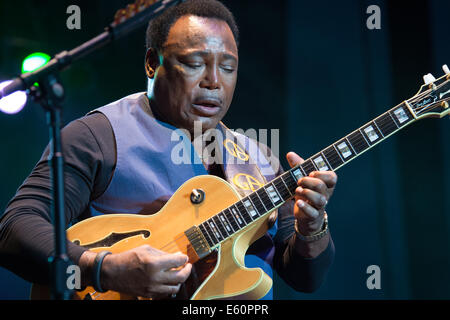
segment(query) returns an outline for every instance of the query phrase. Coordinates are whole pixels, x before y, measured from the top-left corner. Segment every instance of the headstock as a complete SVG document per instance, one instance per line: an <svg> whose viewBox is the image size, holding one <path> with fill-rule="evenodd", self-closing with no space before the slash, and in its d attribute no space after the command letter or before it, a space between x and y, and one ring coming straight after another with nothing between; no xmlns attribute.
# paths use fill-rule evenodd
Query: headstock
<svg viewBox="0 0 450 320"><path fill-rule="evenodd" d="M428 74L423 77L425 84L421 86L419 92L413 97L407 100L408 103L418 119L428 117L437 117L441 118L450 114L450 71L447 65L444 65L443 68L445 75L436 80L431 74Z"/></svg>

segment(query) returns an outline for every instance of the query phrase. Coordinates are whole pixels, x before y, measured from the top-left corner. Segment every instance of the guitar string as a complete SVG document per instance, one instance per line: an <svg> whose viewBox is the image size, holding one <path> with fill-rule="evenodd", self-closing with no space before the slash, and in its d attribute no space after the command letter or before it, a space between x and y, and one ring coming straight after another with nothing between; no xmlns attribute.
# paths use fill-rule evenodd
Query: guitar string
<svg viewBox="0 0 450 320"><path fill-rule="evenodd" d="M175 253L179 248L176 243L176 240L178 240L182 239L184 235L180 235L180 236L171 241L167 243L163 246L159 248L159 250L163 250L169 253ZM432 104L428 104L414 109L416 111L421 112L428 108L429 108L433 105ZM421 98L427 94L426 92L425 92L412 99L411 103L414 103L421 99ZM193 248L192 244L188 243L187 248ZM445 98L447 99L443 99L443 101L449 101L450 98ZM438 88L442 86L447 82L444 82L444 83L438 86L437 88ZM174 252L170 252L171 250L175 250Z"/></svg>
<svg viewBox="0 0 450 320"><path fill-rule="evenodd" d="M422 112L427 110L425 109L431 109L435 103L431 103L426 105L425 105L415 109L417 115L418 114ZM442 99L441 102L445 101L446 102L450 101L450 97L448 98Z"/></svg>
<svg viewBox="0 0 450 320"><path fill-rule="evenodd" d="M182 235L164 245L164 246L158 249L162 250L165 249L164 251L168 252L169 253L175 253L179 247L177 246L176 241L177 240L181 239L184 235ZM414 111L419 112L419 113L431 108L433 104L428 104L414 109ZM417 100L420 100L420 97L416 97L412 103L417 102ZM449 101L450 99L450 98L446 98L441 101ZM188 244L188 248L193 247L192 244ZM170 252L170 250L175 250L174 252ZM425 95L425 94L426 93L422 94Z"/></svg>
<svg viewBox="0 0 450 320"><path fill-rule="evenodd" d="M417 97L421 97L419 96L424 95L428 94L428 91L432 92L437 90L441 88L445 85L448 84L448 83L450 79L448 79L442 82L442 83L437 85L436 88L432 89L430 89L430 88L418 95Z"/></svg>
<svg viewBox="0 0 450 320"><path fill-rule="evenodd" d="M421 112L422 111L427 108L428 108L433 105L437 103L434 102L433 103L429 103L419 107L417 107L413 110ZM445 99L440 99L440 102L444 101L448 101L448 98L443 98ZM416 101L414 102L412 103L414 103L418 102Z"/></svg>
<svg viewBox="0 0 450 320"><path fill-rule="evenodd" d="M432 89L428 89L428 90L410 99L412 101L407 100L409 104L410 103L413 104L417 102L423 98L424 96L429 95ZM436 87L433 91L437 90L441 88L448 83L448 80L445 81L437 86ZM423 109L426 107L428 107L428 105L424 106L422 106L414 109L415 111L419 109ZM419 112L422 111L424 110L419 110ZM428 91L430 90L430 91L429 93Z"/></svg>
<svg viewBox="0 0 450 320"><path fill-rule="evenodd" d="M429 94L431 91L431 89L429 89L425 91L412 98L406 101L413 103L414 103L423 98L424 96L429 95ZM437 88L432 91L434 91L439 89L443 86L449 81L447 80L437 86L435 87ZM409 101L410 100L412 101Z"/></svg>

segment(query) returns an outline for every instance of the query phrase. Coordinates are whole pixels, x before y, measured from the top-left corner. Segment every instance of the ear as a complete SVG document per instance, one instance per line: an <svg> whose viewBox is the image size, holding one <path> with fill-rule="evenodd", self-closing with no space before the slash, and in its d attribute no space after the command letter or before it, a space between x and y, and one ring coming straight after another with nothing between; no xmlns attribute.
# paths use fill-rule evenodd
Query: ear
<svg viewBox="0 0 450 320"><path fill-rule="evenodd" d="M153 79L155 75L156 71L156 69L160 66L160 62L158 53L157 52L154 48L149 48L146 53L145 64L145 70L148 78Z"/></svg>

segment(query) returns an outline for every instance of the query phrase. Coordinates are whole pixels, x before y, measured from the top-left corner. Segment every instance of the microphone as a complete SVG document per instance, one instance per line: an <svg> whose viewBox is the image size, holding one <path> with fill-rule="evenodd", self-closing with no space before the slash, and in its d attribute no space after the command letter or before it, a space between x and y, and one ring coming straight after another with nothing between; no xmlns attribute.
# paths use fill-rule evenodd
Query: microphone
<svg viewBox="0 0 450 320"><path fill-rule="evenodd" d="M23 81L21 77L18 77L14 79L9 81L9 84L4 87L0 89L0 99L1 99L17 91L22 91L26 89L25 83Z"/></svg>

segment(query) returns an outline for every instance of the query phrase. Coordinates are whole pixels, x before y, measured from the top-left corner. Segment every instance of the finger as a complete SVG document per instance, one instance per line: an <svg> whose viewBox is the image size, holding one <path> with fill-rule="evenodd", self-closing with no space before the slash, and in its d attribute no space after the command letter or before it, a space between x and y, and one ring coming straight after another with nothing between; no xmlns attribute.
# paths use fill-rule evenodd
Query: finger
<svg viewBox="0 0 450 320"><path fill-rule="evenodd" d="M325 196L315 191L309 189L305 189L301 187L297 187L295 191L296 200L303 200L307 202L317 209L319 210L324 208L327 204L327 200Z"/></svg>
<svg viewBox="0 0 450 320"><path fill-rule="evenodd" d="M159 278L159 282L166 284L173 285L179 284L180 283L184 283L188 278L191 272L192 268L192 264L188 263L183 268L175 270L176 269L169 270L161 273L160 277Z"/></svg>
<svg viewBox="0 0 450 320"><path fill-rule="evenodd" d="M178 268L183 266L184 265L188 262L188 256L184 254L180 253L175 253L177 254L167 254L156 257L157 262L156 260L155 266L156 264L160 269L167 270L174 268Z"/></svg>
<svg viewBox="0 0 450 320"><path fill-rule="evenodd" d="M328 188L325 182L320 179L315 178L311 177L305 177L300 179L298 185L303 188L313 190L323 195L327 195Z"/></svg>
<svg viewBox="0 0 450 320"><path fill-rule="evenodd" d="M337 174L331 171L315 171L310 174L311 177L317 178L321 180L326 184L328 188L334 188L337 182Z"/></svg>
<svg viewBox="0 0 450 320"><path fill-rule="evenodd" d="M306 202L302 200L298 200L297 202L296 200L296 205L305 216L304 217L300 217L296 216L297 219L303 218L307 218L309 220L313 220L318 218L320 214L320 212L316 209L310 205Z"/></svg>
<svg viewBox="0 0 450 320"><path fill-rule="evenodd" d="M304 159L300 157L300 156L293 152L288 152L286 156L286 158L288 162L291 167L291 168L303 163L304 161Z"/></svg>

